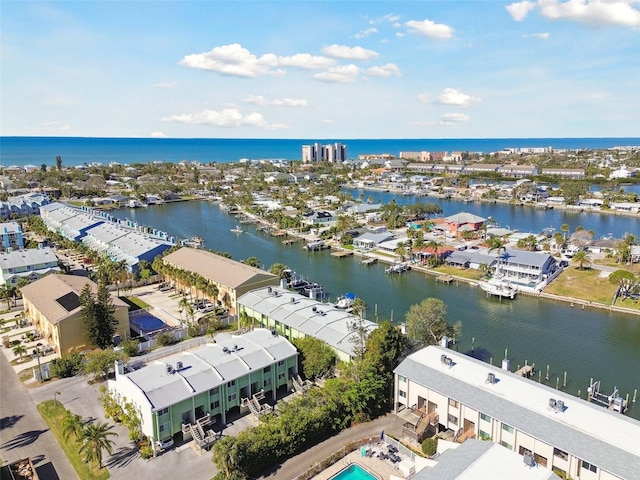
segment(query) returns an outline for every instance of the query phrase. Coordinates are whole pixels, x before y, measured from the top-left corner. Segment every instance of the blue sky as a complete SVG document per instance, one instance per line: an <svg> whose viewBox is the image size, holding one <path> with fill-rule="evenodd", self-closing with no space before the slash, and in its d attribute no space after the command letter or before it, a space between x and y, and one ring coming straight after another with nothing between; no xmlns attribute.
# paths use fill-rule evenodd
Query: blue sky
<svg viewBox="0 0 640 480"><path fill-rule="evenodd" d="M516 2L482 1L340 1L199 1L195 2L145 1L59 1L41 2L1 0L0 7L1 70L0 125L2 135L92 136L107 137L301 138L443 138L640 136L640 1L541 0Z"/></svg>

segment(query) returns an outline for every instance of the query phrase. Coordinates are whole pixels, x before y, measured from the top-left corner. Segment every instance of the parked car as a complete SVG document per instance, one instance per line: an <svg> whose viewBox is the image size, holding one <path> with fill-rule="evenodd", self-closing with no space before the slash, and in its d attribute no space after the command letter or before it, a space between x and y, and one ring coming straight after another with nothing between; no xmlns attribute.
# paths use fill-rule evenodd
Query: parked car
<svg viewBox="0 0 640 480"><path fill-rule="evenodd" d="M156 442L156 444L157 448L161 450L165 450L172 447L174 445L174 441L172 437L170 437Z"/></svg>

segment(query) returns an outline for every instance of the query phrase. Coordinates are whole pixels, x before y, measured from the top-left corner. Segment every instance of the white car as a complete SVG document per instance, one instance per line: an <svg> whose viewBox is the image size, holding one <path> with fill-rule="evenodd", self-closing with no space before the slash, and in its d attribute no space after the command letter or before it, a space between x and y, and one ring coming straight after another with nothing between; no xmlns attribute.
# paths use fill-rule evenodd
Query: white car
<svg viewBox="0 0 640 480"><path fill-rule="evenodd" d="M156 442L156 444L157 448L161 450L165 450L173 446L174 445L174 441L172 437L170 437Z"/></svg>

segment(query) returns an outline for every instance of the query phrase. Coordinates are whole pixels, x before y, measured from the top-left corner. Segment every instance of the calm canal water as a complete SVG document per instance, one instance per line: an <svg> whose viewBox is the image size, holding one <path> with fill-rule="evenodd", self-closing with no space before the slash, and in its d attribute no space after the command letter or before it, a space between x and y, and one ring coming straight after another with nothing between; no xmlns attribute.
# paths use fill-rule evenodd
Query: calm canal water
<svg viewBox="0 0 640 480"><path fill-rule="evenodd" d="M546 364L550 365L550 384L554 387L559 376L561 387L565 370L568 378L566 391L576 395L579 389L584 397L590 378L602 381L602 389L608 394L617 386L623 396L640 388L640 317L589 309L571 308L568 304L523 296L511 301L488 299L480 289L463 283L444 285L418 272L392 276L384 273L384 265L361 266L359 257L333 258L328 251L308 252L299 245L284 246L280 240L257 231L253 225L242 225L246 233L236 234L229 231L237 225L235 218L220 210L217 205L205 201L177 203L134 210L122 210L114 213L121 218L127 217L141 224L164 230L181 238L203 236L206 248L230 253L235 261L257 256L266 270L274 263L284 263L300 274L324 285L332 300L347 292L353 292L365 301L368 308L367 317L372 320L393 319L394 323L401 323L409 307L428 297L440 298L447 304L449 321L463 321L463 336L457 340L459 351L473 352L475 356L499 365L507 348L513 369L527 361L546 374ZM528 228L525 222L540 215L538 211L501 205L487 205L499 222L521 230L539 231L538 226L559 225L567 221L539 219ZM583 227L599 232L603 230L599 220L616 232L631 230L625 227L632 220L622 217L605 218L599 215L585 216L580 220ZM461 208L445 201L445 212L450 215ZM637 403L628 414L640 419L640 407ZM487 217L486 210L481 208L477 213ZM512 215L515 221L501 220ZM476 204L461 204L470 208ZM411 197L398 197L407 201Z"/></svg>

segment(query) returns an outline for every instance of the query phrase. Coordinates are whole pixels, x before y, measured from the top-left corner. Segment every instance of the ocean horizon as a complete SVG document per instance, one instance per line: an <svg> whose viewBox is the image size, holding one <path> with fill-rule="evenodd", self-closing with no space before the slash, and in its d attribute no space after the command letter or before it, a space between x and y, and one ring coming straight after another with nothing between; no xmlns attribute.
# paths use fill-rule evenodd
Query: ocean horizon
<svg viewBox="0 0 640 480"><path fill-rule="evenodd" d="M42 137L0 136L0 165L5 166L45 165L49 166L56 165L56 156L61 156L63 165L68 166L97 163L104 164L115 162L121 164L160 162L176 163L181 161L214 162L223 163L236 162L242 159L270 159L301 160L302 145L317 143L326 144L340 143L346 145L348 158L355 159L362 154L389 154L398 156L400 152L417 151L441 152L464 151L475 153L492 153L508 148L535 148L550 147L557 150L595 150L640 145L640 137L564 138L483 138L435 139L331 139L189 138L124 138L102 137Z"/></svg>

